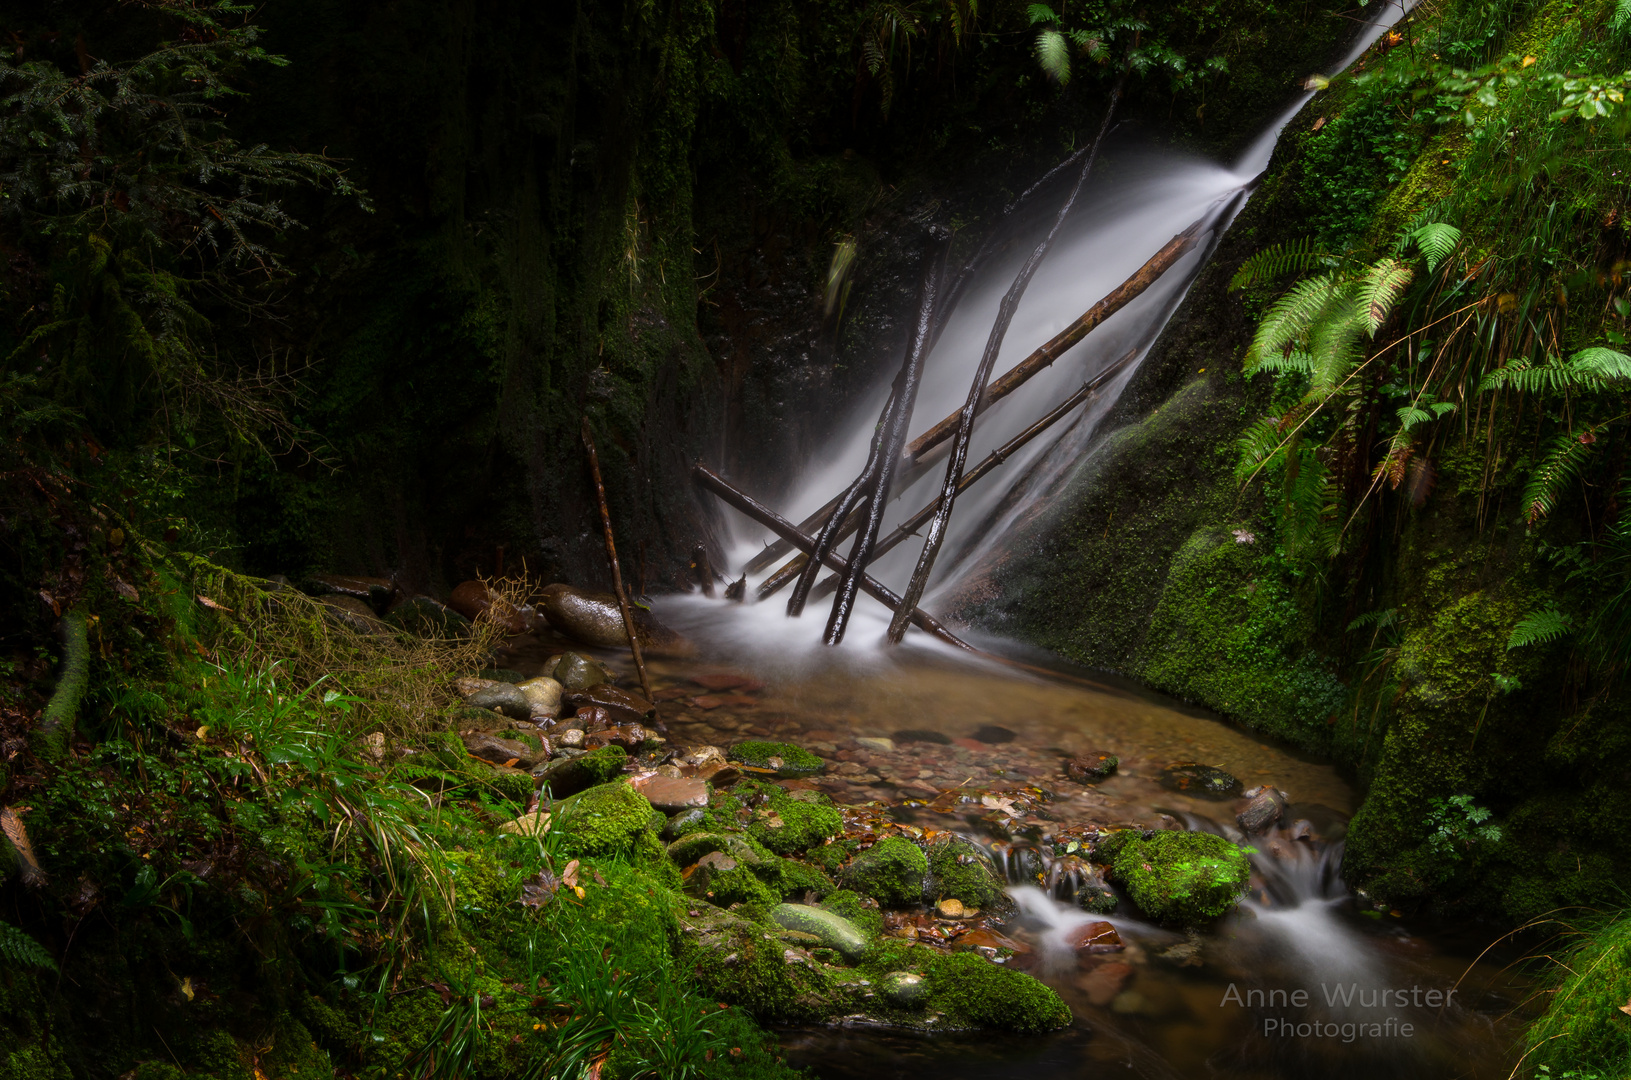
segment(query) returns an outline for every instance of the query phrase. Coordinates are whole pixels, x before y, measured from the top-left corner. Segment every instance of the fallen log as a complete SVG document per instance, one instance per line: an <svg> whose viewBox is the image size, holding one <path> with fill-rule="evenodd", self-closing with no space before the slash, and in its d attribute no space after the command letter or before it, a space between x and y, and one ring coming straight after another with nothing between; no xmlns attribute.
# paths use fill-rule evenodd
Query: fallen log
<svg viewBox="0 0 1631 1080"><path fill-rule="evenodd" d="M1052 227L1025 262L1002 299L964 406L958 415L958 423L939 503L931 520L920 557L901 603L890 623L886 639L892 644L899 644L906 630L906 612L915 608L924 591L944 538L960 487L976 419L987 394L987 386L1003 342L1025 291L1057 238L1097 158L1099 147L1108 131L1131 65L1124 69L1113 91L1101 127L1072 189L1057 212Z"/></svg>
<svg viewBox="0 0 1631 1080"><path fill-rule="evenodd" d="M772 531L793 546L808 552L814 548L816 542L791 523L730 484L718 475L699 463L693 467L693 475L703 486L717 495L727 503ZM943 642L972 653L987 655L956 637L931 615L919 609L910 613L911 622ZM899 608L900 597L868 575L861 575L860 588L891 609ZM848 561L836 553L829 552L823 560L826 565L841 573L847 570Z"/></svg>
<svg viewBox="0 0 1631 1080"><path fill-rule="evenodd" d="M1125 368L1138 354L1139 350L1135 348L1097 375L1052 411L991 453L965 475L960 483L959 495L999 466L1035 437L1094 396L1099 388ZM874 558L880 557L912 535L931 519L939 505L938 497L914 514L877 543ZM837 575L830 575L818 584L812 595L818 599L830 593L838 581Z"/></svg>
<svg viewBox="0 0 1631 1080"><path fill-rule="evenodd" d="M1171 239L1133 275L1087 310L1082 316L989 385L976 410L978 416L1060 358L1099 325L1142 294L1194 246L1214 217L1210 212ZM956 433L960 411L946 417L906 446L907 460L914 465ZM790 544L780 541L769 544L744 565L744 573L757 573L794 549ZM843 497L838 495L799 523L801 533L816 529L827 522Z"/></svg>
<svg viewBox="0 0 1631 1080"><path fill-rule="evenodd" d="M938 244L931 240L925 247L917 317L894 388L895 408L881 433L882 449L878 471L867 494L864 523L859 527L847 570L842 574L824 635L824 644L833 645L841 643L853 607L860 578L871 561L897 467L908 433L911 416L920 384L936 309L936 289L941 271ZM803 574L813 580L818 569L813 562Z"/></svg>

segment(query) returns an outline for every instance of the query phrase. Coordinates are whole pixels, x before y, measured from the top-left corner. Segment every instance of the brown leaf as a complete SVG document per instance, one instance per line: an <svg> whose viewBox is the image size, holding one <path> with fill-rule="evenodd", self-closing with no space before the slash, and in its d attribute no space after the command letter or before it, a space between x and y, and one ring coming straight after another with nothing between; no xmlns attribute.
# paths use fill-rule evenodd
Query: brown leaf
<svg viewBox="0 0 1631 1080"><path fill-rule="evenodd" d="M562 884L570 888L576 889L578 885L579 860L573 859L567 863L560 879Z"/></svg>
<svg viewBox="0 0 1631 1080"><path fill-rule="evenodd" d="M542 907L552 899L560 886L560 881L547 870L541 870L537 878L523 884L521 904L530 907Z"/></svg>
<svg viewBox="0 0 1631 1080"><path fill-rule="evenodd" d="M197 600L208 609L232 613L233 609L225 606L202 594L197 594Z"/></svg>

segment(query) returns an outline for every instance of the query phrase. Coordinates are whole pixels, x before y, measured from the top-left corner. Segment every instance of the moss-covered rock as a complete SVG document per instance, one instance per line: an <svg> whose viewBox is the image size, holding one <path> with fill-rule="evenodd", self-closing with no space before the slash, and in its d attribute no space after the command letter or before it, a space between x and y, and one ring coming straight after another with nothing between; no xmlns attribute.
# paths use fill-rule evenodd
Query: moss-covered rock
<svg viewBox="0 0 1631 1080"><path fill-rule="evenodd" d="M843 830L843 817L833 806L794 799L783 795L755 812L749 828L749 834L772 851L784 855L795 854L820 845Z"/></svg>
<svg viewBox="0 0 1631 1080"><path fill-rule="evenodd" d="M1250 873L1249 861L1239 847L1211 833L1180 831L1159 831L1149 838L1130 838L1121 843L1112 868L1117 879L1124 883L1132 899L1150 918L1187 926L1207 923L1230 911L1245 893Z"/></svg>
<svg viewBox="0 0 1631 1080"><path fill-rule="evenodd" d="M676 959L677 969L693 980L702 994L713 1000L742 1005L761 1018L776 1021L819 1021L834 1015L843 999L829 970L786 948L771 928L733 913L703 906L697 916L687 918Z"/></svg>
<svg viewBox="0 0 1631 1080"><path fill-rule="evenodd" d="M889 836L881 839L870 848L856 856L843 871L843 882L847 888L875 899L885 906L901 907L922 903L925 895L925 882L929 869L928 859L918 846L901 837Z"/></svg>
<svg viewBox="0 0 1631 1080"><path fill-rule="evenodd" d="M958 836L948 835L935 840L926 850L927 863L931 878L930 899L937 900L955 898L971 908L985 909L994 906L1004 894L1004 883L996 874L984 852L971 842Z"/></svg>
<svg viewBox="0 0 1631 1080"><path fill-rule="evenodd" d="M859 960L869 949L869 937L864 931L846 918L826 909L800 904L783 904L774 907L770 917L779 925L787 929L811 934L820 939L824 945L837 951L850 960Z"/></svg>
<svg viewBox="0 0 1631 1080"><path fill-rule="evenodd" d="M820 772L824 766L823 760L812 752L788 743L757 741L745 741L732 746L728 754L730 760L755 768L773 770L780 778L794 778L812 775Z"/></svg>
<svg viewBox="0 0 1631 1080"><path fill-rule="evenodd" d="M558 759L535 771L534 778L539 787L555 799L565 798L599 784L604 784L621 775L627 762L627 753L621 746L608 745L581 755Z"/></svg>
<svg viewBox="0 0 1631 1080"><path fill-rule="evenodd" d="M1067 1027L1072 1019L1069 1008L1056 992L1027 974L993 963L973 953L939 954L926 958L927 1007L943 1012L951 1025L989 1028L1020 1033L1039 1033Z"/></svg>
<svg viewBox="0 0 1631 1080"><path fill-rule="evenodd" d="M556 811L563 851L573 856L628 854L633 850L637 838L651 830L653 809L647 800L626 783L610 783L591 788L562 803Z"/></svg>

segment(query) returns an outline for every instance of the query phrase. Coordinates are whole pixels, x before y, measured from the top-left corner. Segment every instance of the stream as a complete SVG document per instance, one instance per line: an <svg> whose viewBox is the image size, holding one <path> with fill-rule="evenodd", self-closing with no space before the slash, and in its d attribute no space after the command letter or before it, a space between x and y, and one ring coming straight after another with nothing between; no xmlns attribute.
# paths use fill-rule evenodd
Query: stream
<svg viewBox="0 0 1631 1080"><path fill-rule="evenodd" d="M1115 1074L1138 1078L1332 1080L1345 1077L1500 1078L1507 1076L1528 990L1497 953L1478 959L1494 930L1415 925L1396 912L1361 912L1340 879L1341 840L1358 795L1333 767L1130 683L1031 657L1032 671L967 656L914 635L898 651L812 646L805 637L815 620L786 620L778 604L741 605L676 595L654 601L661 618L700 646L695 658L647 660L660 713L674 745L728 745L751 737L791 742L821 754L829 768L812 785L842 804L913 827L959 831L984 844L1008 873L1016 910L997 928L1019 951L1008 961L1056 988L1076 1017L1069 1030L1041 1037L914 1033L846 1025L782 1031L789 1059L824 1080L920 1077L1050 1080ZM1032 883L1039 871L1064 894L1069 884L1039 849L1086 826L1130 826L1214 830L1248 847L1254 871L1248 900L1205 934L1189 936L1137 920L1125 898L1109 916L1092 914ZM1228 771L1249 788L1270 785L1289 797L1278 827L1246 839L1234 818L1245 798L1215 800L1164 788L1160 772L1173 762L1199 762ZM1121 760L1115 775L1095 784L1067 780L1062 763L1091 751L1111 752ZM1102 919L1114 925L1125 946L1120 952L1080 953L1066 942L1072 931ZM525 645L504 663L526 673L562 646ZM874 605L858 613L857 641L882 632L885 613ZM633 682L628 655L606 652L600 656Z"/></svg>

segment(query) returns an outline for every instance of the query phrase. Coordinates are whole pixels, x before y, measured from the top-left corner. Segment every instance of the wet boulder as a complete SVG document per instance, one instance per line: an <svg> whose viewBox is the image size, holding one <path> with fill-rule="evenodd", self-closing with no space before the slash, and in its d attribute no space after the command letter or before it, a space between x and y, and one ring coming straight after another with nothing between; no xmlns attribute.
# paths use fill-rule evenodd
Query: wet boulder
<svg viewBox="0 0 1631 1080"><path fill-rule="evenodd" d="M568 652L551 658L546 662L544 674L557 680L565 691L579 691L613 681L610 672L604 664L576 653Z"/></svg>
<svg viewBox="0 0 1631 1080"><path fill-rule="evenodd" d="M1120 845L1112 870L1136 905L1154 920L1185 926L1197 926L1209 923L1231 910L1246 893L1251 866L1241 849L1222 837L1208 833L1171 830L1154 832L1149 838L1134 836Z"/></svg>
<svg viewBox="0 0 1631 1080"><path fill-rule="evenodd" d="M494 596L484 582L469 580L457 585L450 596L448 605L452 610L471 622L479 619L493 606ZM502 622L505 630L511 634L529 633L538 628L540 620L533 606L523 604L518 607L507 605L502 613Z"/></svg>
<svg viewBox="0 0 1631 1080"><path fill-rule="evenodd" d="M305 591L315 596L345 596L359 600L368 606L370 614L380 615L384 613L393 599L399 594L396 584L387 579L352 575L316 574L306 580Z"/></svg>
<svg viewBox="0 0 1631 1080"><path fill-rule="evenodd" d="M610 745L620 746L626 750L638 750L644 746L649 736L647 730L637 722L628 724L608 726L588 733L585 738L584 746L591 750Z"/></svg>
<svg viewBox="0 0 1631 1080"><path fill-rule="evenodd" d="M583 754L554 761L532 773L542 789L546 789L552 798L561 799L598 785L602 785L622 774L627 755L624 749L614 745Z"/></svg>
<svg viewBox="0 0 1631 1080"><path fill-rule="evenodd" d="M513 719L522 720L531 719L532 709L526 695L517 685L490 681L486 686L477 689L464 698L465 704L473 708L485 710L496 710Z"/></svg>
<svg viewBox="0 0 1631 1080"><path fill-rule="evenodd" d="M494 765L515 766L524 769L531 768L536 761L548 759L539 748L517 739L510 739L480 732L472 732L461 737L466 749L472 756Z"/></svg>
<svg viewBox="0 0 1631 1080"><path fill-rule="evenodd" d="M813 935L823 945L836 951L852 962L863 958L869 947L868 937L856 925L839 915L821 908L807 905L782 903L771 910L771 918L779 925L788 930Z"/></svg>
<svg viewBox="0 0 1631 1080"><path fill-rule="evenodd" d="M643 794L654 807L667 813L705 808L711 795L707 783L694 778L672 777L654 773L633 779L632 785Z"/></svg>
<svg viewBox="0 0 1631 1080"><path fill-rule="evenodd" d="M563 584L552 584L544 589L540 601L540 607L549 624L562 634L585 644L605 648L627 648L628 639L620 605L616 595L579 589ZM662 624L649 611L633 606L631 615L642 651L654 656L688 656L695 651L683 637Z"/></svg>
<svg viewBox="0 0 1631 1080"><path fill-rule="evenodd" d="M880 990L889 1002L899 1008L914 1009L921 1007L927 1002L928 990L926 979L920 973L897 971L886 974L880 982Z"/></svg>
<svg viewBox="0 0 1631 1080"><path fill-rule="evenodd" d="M323 605L326 619L332 624L358 634L374 635L387 632L390 628L377 617L374 610L367 601L348 595L338 594L323 596L319 602Z"/></svg>
<svg viewBox="0 0 1631 1080"><path fill-rule="evenodd" d="M1016 733L1002 726L993 724L981 726L972 733L971 738L976 741L984 744L993 745L1002 744L1014 741L1017 737Z"/></svg>
<svg viewBox="0 0 1631 1080"><path fill-rule="evenodd" d="M1204 798L1221 800L1237 797L1242 789L1242 784L1237 778L1221 769L1194 762L1176 762L1163 769L1158 778L1160 784L1168 790Z"/></svg>
<svg viewBox="0 0 1631 1080"><path fill-rule="evenodd" d="M1259 833L1267 829L1279 821L1287 805L1286 801L1279 791L1265 786L1247 793L1248 803L1236 816L1237 821L1243 830L1249 834Z"/></svg>
<svg viewBox="0 0 1631 1080"><path fill-rule="evenodd" d="M562 707L564 690L561 684L553 678L542 676L526 680L518 684L518 688L525 694L534 717L552 718L558 716Z"/></svg>
<svg viewBox="0 0 1631 1080"><path fill-rule="evenodd" d="M925 895L925 885L929 870L928 858L918 846L901 837L889 836L881 839L870 848L856 856L845 869L843 883L847 888L876 900L884 906L903 907L921 903Z"/></svg>
<svg viewBox="0 0 1631 1080"><path fill-rule="evenodd" d="M567 709L577 710L587 707L599 707L606 710L610 720L615 723L648 720L655 716L655 706L644 697L606 684L600 684L583 689L564 691L561 700Z"/></svg>

